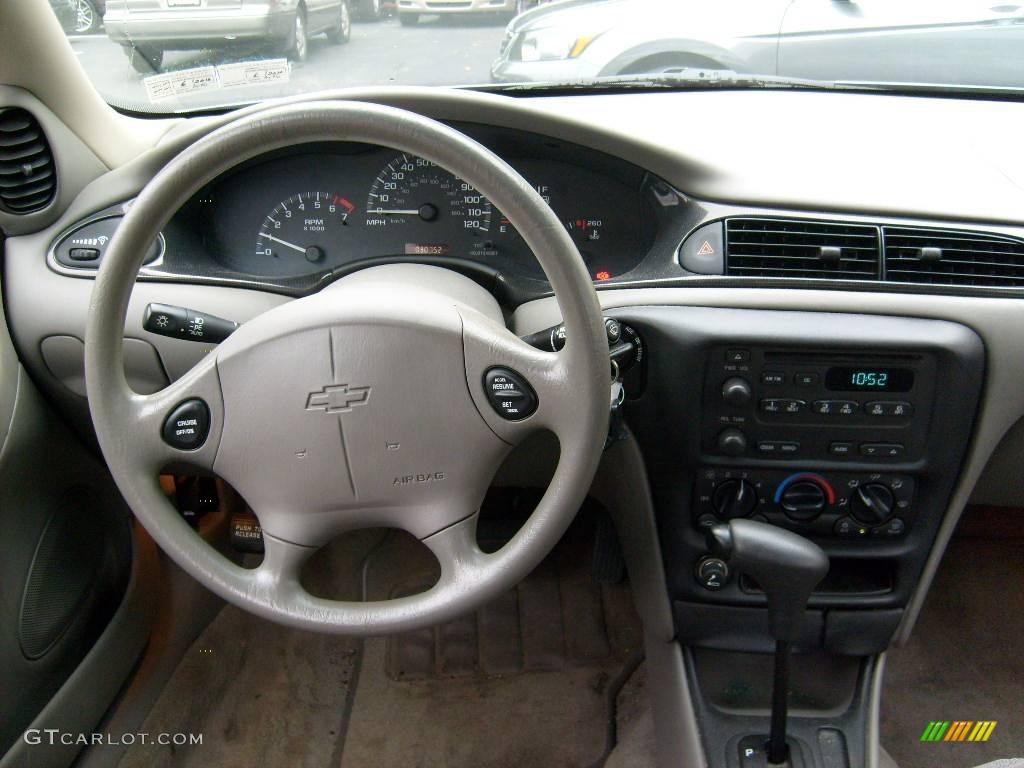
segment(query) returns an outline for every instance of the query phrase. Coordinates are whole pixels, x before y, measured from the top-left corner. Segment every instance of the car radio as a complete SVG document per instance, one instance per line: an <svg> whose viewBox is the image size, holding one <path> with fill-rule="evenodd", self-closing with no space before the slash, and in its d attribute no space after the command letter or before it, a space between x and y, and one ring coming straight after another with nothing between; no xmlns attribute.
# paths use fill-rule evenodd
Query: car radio
<svg viewBox="0 0 1024 768"><path fill-rule="evenodd" d="M833 352L729 346L712 348L706 371L702 414L702 450L707 456L788 460L821 460L876 463L911 462L923 456L933 399L934 359L930 354Z"/></svg>

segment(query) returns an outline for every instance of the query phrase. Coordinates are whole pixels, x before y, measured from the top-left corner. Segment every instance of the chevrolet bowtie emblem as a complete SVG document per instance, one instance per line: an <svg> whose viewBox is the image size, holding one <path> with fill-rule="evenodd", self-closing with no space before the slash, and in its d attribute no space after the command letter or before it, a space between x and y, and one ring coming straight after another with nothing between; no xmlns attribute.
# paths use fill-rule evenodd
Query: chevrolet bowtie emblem
<svg viewBox="0 0 1024 768"><path fill-rule="evenodd" d="M355 406L364 405L368 400L370 392L370 387L351 387L346 384L326 385L322 390L310 393L307 398L306 411L322 410L329 414L350 412Z"/></svg>

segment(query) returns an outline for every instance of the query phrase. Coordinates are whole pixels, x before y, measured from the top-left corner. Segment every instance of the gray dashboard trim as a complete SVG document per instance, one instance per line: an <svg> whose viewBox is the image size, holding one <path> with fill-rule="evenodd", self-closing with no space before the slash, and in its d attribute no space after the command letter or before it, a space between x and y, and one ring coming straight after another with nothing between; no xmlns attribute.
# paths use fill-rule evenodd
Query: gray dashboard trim
<svg viewBox="0 0 1024 768"><path fill-rule="evenodd" d="M913 627L944 551L974 487L991 455L1005 434L1024 414L1024 341L1024 302L1014 299L904 295L896 302L891 294L824 291L782 291L766 289L709 288L701 290L682 288L628 289L598 292L603 309L614 317L615 308L642 306L701 306L821 312L842 312L942 319L963 324L977 332L985 346L987 372L979 413L965 463L919 583L912 596L894 640L897 645L905 643ZM513 315L513 329L524 336L558 323L557 305L548 298L522 305Z"/></svg>

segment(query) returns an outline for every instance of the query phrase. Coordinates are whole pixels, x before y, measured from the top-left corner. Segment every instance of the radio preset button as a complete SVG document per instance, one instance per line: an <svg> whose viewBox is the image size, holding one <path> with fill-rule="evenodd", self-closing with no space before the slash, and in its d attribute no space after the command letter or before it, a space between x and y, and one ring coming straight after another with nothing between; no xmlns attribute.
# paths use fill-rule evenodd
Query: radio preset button
<svg viewBox="0 0 1024 768"><path fill-rule="evenodd" d="M838 416L849 416L856 415L859 410L860 405L857 401L839 400L820 400L814 402L813 407L814 412L821 415Z"/></svg>
<svg viewBox="0 0 1024 768"><path fill-rule="evenodd" d="M795 414L800 413L805 409L807 405L806 401L796 399L782 398L767 398L760 401L760 408L762 412L770 414Z"/></svg>
<svg viewBox="0 0 1024 768"><path fill-rule="evenodd" d="M913 412L913 407L910 403L903 401L872 401L865 404L865 411L868 415L878 417L894 417L903 418L910 417Z"/></svg>

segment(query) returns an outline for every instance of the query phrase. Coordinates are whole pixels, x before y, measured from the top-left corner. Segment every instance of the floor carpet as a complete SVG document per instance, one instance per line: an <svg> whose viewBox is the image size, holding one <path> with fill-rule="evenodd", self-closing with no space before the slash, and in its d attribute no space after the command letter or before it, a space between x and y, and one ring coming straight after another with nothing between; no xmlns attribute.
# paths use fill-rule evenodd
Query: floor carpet
<svg viewBox="0 0 1024 768"><path fill-rule="evenodd" d="M134 745L122 758L118 768L163 768L168 766L234 768L341 768L495 768L533 766L584 768L601 765L615 743L616 696L641 659L642 633L626 584L599 584L591 575L594 523L579 520L540 567L517 587L475 613L435 628L362 642L284 628L229 606L224 608L185 655L140 730L149 733L203 733L201 746ZM364 539L358 546L328 548L306 587L326 597L383 599L419 591L436 580L436 563L424 546L410 537L393 533Z"/></svg>
<svg viewBox="0 0 1024 768"><path fill-rule="evenodd" d="M590 577L590 539L583 530L568 535L544 564L515 589L471 615L434 629L367 641L344 747L343 768L442 768L496 768L534 766L581 768L601 765L613 745L616 694L638 661L642 642L640 627L625 585L601 586ZM393 596L420 589L436 577L426 562L418 569L413 563L416 554L399 545L380 552L367 569L367 584L373 597Z"/></svg>
<svg viewBox="0 0 1024 768"><path fill-rule="evenodd" d="M349 687L352 683L358 644L353 640L285 628L255 617L232 606L226 606L202 634L180 664L141 729L144 733L202 733L202 744L187 746L136 745L123 756L118 768L161 768L165 766L235 768L272 767L321 768L337 763L337 746L344 729Z"/></svg>
<svg viewBox="0 0 1024 768"><path fill-rule="evenodd" d="M881 742L901 768L968 768L1001 758L1024 757L1024 538L1007 537L997 540L964 537L954 539L943 560L907 647L888 652L882 701ZM997 724L988 742L936 743L919 741L926 727L932 721L995 720Z"/></svg>

